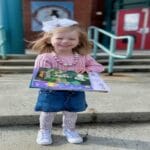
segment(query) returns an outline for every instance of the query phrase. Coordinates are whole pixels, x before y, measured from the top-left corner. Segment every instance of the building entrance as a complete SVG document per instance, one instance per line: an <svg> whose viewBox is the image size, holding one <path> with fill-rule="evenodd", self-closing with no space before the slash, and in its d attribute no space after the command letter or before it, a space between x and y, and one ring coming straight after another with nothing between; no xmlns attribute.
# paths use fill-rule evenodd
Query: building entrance
<svg viewBox="0 0 150 150"><path fill-rule="evenodd" d="M118 36L125 35L130 35L134 37L135 42L134 49L141 50L150 50L150 8L138 8L136 9L125 9L118 11L117 16L117 29L116 31ZM124 49L126 46L127 41L122 40L117 43L118 50L119 49Z"/></svg>

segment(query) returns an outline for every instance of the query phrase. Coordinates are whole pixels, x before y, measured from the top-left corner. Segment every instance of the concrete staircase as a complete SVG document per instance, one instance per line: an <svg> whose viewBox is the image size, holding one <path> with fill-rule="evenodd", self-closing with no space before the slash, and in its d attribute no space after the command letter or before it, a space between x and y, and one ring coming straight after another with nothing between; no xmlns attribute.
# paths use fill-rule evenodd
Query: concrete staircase
<svg viewBox="0 0 150 150"><path fill-rule="evenodd" d="M115 59L114 72L150 72L150 51L135 51L130 59ZM27 54L25 55L9 55L6 60L2 60L0 57L0 73L32 73L34 62L35 59L37 55L35 54ZM108 55L104 53L99 53L97 57L97 61L101 63L107 68L108 66ZM106 70L107 72L107 69Z"/></svg>
<svg viewBox="0 0 150 150"><path fill-rule="evenodd" d="M133 53L132 57L131 57L127 59L115 59L114 64L114 72L150 72L150 51L148 52L143 52L142 54L142 50L141 52L137 52ZM102 64L107 68L108 64L108 57L105 53L104 55L100 56L97 57L97 61Z"/></svg>

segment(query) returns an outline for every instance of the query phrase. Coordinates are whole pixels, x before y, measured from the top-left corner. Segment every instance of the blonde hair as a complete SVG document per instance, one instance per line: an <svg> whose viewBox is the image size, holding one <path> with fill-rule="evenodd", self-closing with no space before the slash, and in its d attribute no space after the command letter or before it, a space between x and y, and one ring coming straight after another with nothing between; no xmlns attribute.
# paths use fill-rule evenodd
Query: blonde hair
<svg viewBox="0 0 150 150"><path fill-rule="evenodd" d="M53 51L54 51L53 47L50 41L51 37L57 32L63 32L74 31L74 30L78 32L79 34L79 43L73 50L73 52L80 53L78 54L84 55L89 54L91 52L92 44L88 39L88 37L86 31L85 31L78 25L72 25L74 26L65 27L61 27L57 28L50 32L42 33L40 38L36 40L31 42L32 48L34 51L38 51L40 54L43 53L49 53Z"/></svg>

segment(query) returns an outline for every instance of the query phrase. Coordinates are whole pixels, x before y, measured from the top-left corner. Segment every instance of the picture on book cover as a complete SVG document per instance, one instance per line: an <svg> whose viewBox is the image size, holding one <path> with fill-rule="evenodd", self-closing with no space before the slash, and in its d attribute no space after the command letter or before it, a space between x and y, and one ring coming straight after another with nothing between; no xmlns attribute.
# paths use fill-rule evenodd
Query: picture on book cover
<svg viewBox="0 0 150 150"><path fill-rule="evenodd" d="M66 90L85 91L99 91L108 92L109 90L108 86L106 85L100 77L98 73L94 72L86 73L81 74L74 71L68 70L70 71L64 71L57 69L44 68L34 69L33 75L30 86L32 88L42 88L54 90Z"/></svg>

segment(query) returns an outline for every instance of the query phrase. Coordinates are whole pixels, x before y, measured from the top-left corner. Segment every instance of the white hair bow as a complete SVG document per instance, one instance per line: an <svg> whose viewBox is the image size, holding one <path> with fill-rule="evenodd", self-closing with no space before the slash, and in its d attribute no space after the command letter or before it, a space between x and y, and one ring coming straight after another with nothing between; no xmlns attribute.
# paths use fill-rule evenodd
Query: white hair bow
<svg viewBox="0 0 150 150"><path fill-rule="evenodd" d="M54 19L49 21L43 22L42 23L43 25L42 29L44 32L48 32L58 27L67 27L78 24L78 22L67 18L58 19L56 18Z"/></svg>

